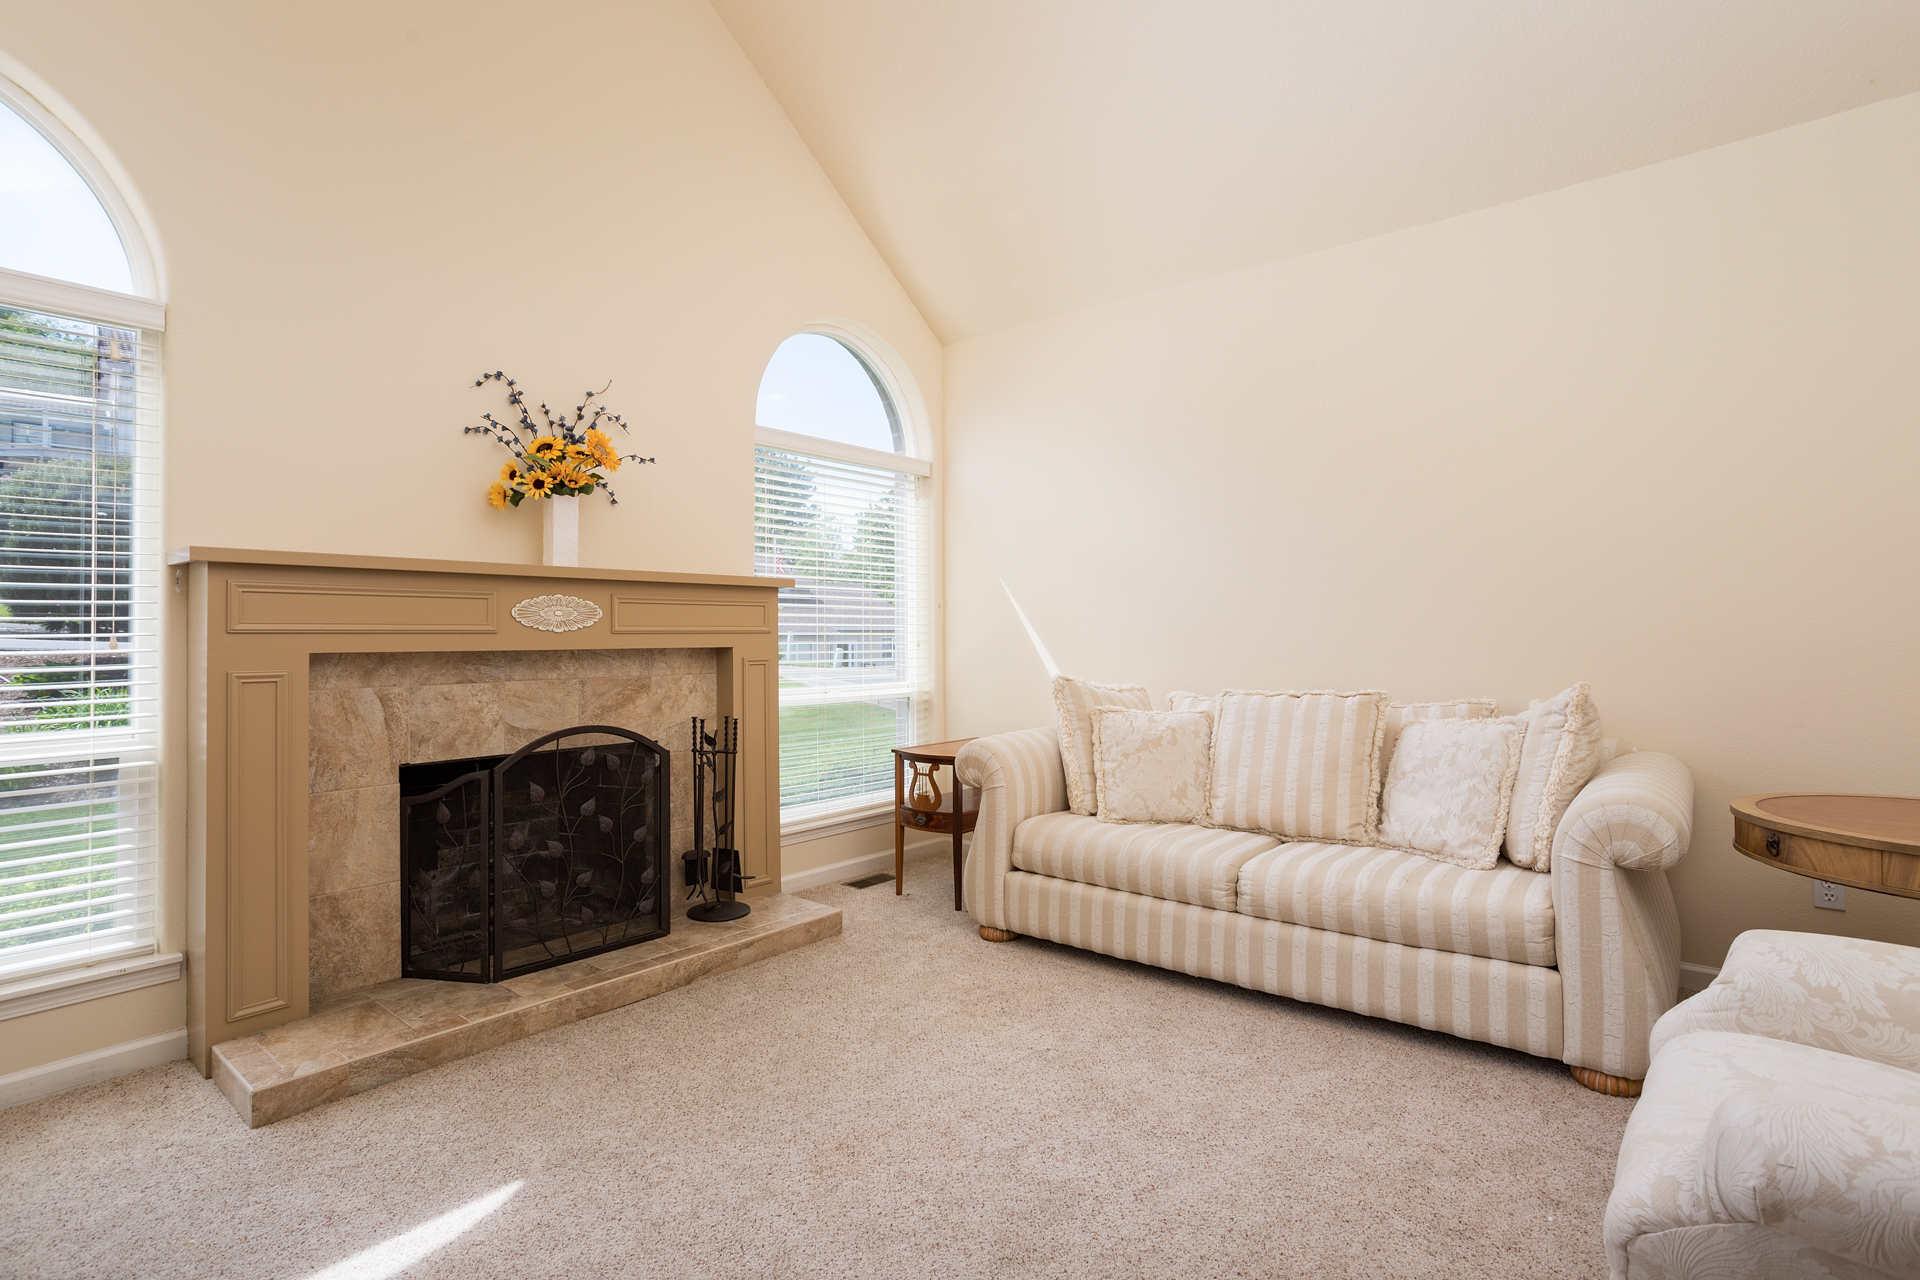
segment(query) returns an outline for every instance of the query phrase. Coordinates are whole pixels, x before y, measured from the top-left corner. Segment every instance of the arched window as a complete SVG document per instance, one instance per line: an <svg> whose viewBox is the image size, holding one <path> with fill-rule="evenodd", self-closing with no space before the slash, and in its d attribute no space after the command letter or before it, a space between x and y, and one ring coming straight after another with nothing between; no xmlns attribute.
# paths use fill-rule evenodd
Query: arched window
<svg viewBox="0 0 1920 1280"><path fill-rule="evenodd" d="M931 684L928 589L927 487L931 466L910 447L917 434L883 365L848 336L808 331L783 341L764 371L757 402L755 572L796 579L780 601L781 822L789 837L807 827L890 805L893 791L892 748L921 739L928 721Z"/></svg>
<svg viewBox="0 0 1920 1280"><path fill-rule="evenodd" d="M158 733L157 341L165 311L153 297L153 257L99 162L35 95L0 81L0 753L0 982L152 951Z"/></svg>

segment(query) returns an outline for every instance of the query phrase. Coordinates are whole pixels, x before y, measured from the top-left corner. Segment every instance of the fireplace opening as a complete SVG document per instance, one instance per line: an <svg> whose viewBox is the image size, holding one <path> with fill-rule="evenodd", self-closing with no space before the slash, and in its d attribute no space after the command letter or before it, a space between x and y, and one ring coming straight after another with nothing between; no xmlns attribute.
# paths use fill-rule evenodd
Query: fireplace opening
<svg viewBox="0 0 1920 1280"><path fill-rule="evenodd" d="M400 766L402 973L409 978L495 982L666 935L671 927L667 867L670 829L669 752L648 738L621 728L588 724L544 735L507 756L489 756Z"/></svg>

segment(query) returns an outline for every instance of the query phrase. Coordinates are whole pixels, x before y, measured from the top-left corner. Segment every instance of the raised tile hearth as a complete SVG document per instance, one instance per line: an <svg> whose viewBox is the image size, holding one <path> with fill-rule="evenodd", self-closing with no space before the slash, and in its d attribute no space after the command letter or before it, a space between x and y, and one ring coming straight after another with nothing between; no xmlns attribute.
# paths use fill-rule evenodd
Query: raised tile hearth
<svg viewBox="0 0 1920 1280"><path fill-rule="evenodd" d="M309 1017L212 1046L212 1078L249 1126L256 1128L441 1064L651 997L707 975L734 969L841 932L840 910L781 893L753 897L751 915L737 921L706 923L685 919L683 903L677 906L669 936L496 984L399 979L372 985L316 1003Z"/></svg>

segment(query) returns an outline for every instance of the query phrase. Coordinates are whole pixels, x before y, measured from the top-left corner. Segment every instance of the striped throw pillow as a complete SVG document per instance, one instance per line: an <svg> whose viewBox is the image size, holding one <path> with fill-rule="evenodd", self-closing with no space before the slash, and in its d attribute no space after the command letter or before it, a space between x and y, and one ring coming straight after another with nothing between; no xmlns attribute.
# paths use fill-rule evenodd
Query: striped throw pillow
<svg viewBox="0 0 1920 1280"><path fill-rule="evenodd" d="M1103 705L1143 711L1152 710L1151 698L1143 685L1106 685L1057 675L1052 682L1061 755L1071 813L1092 817L1097 811L1097 790L1094 769L1093 709Z"/></svg>
<svg viewBox="0 0 1920 1280"><path fill-rule="evenodd" d="M1342 693L1323 691L1277 693L1228 690L1221 694L1214 736L1210 821L1215 826L1267 832L1281 837L1352 844L1372 841L1376 831L1380 788L1380 752L1388 701L1381 691Z"/></svg>

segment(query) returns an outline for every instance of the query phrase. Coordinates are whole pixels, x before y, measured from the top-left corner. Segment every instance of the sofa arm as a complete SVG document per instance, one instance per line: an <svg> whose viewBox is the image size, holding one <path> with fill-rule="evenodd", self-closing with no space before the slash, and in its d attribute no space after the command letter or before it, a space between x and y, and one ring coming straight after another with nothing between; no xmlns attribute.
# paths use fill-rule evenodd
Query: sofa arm
<svg viewBox="0 0 1920 1280"><path fill-rule="evenodd" d="M1681 942L1678 915L1664 871L1684 854L1691 834L1692 780L1680 761L1655 753L1633 753L1610 762L1575 798L1557 829L1550 869L1555 913L1555 945L1563 992L1563 1058L1567 1063L1627 1080L1644 1079L1650 1058L1649 1041L1654 1023L1677 1001Z"/></svg>
<svg viewBox="0 0 1920 1280"><path fill-rule="evenodd" d="M1066 810L1068 806L1062 758L1055 729L1041 728L974 739L961 748L954 766L962 784L980 789L979 811L964 870L965 903L978 926L1006 929L1005 877L1012 868L1013 835L1020 823L1033 816Z"/></svg>
<svg viewBox="0 0 1920 1280"><path fill-rule="evenodd" d="M1595 866L1615 866L1632 870L1666 870L1685 854L1691 838L1694 784L1686 767L1674 757L1658 753L1637 752L1617 758L1603 768L1571 802L1556 831L1552 861L1568 858Z"/></svg>

